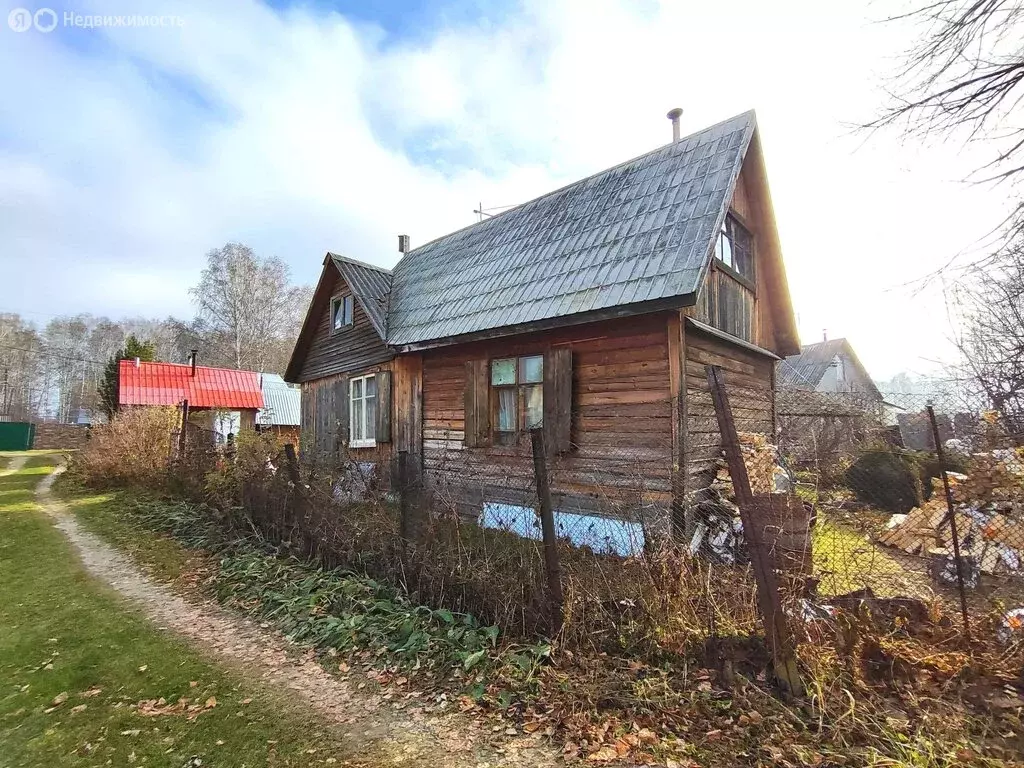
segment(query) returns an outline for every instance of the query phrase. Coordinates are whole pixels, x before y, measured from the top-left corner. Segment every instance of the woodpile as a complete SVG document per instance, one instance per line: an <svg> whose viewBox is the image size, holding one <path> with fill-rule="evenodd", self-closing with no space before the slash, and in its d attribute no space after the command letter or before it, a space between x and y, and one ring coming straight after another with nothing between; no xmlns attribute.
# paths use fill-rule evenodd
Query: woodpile
<svg viewBox="0 0 1024 768"><path fill-rule="evenodd" d="M961 555L973 567L988 575L1021 570L1021 553L1024 549L1024 464L1016 451L1006 450L972 456L969 474L948 473ZM879 537L880 543L914 555L927 556L940 565L951 560L953 551L952 526L941 480L934 478L931 499L905 515L893 515L886 530ZM947 572L943 565L938 571Z"/></svg>

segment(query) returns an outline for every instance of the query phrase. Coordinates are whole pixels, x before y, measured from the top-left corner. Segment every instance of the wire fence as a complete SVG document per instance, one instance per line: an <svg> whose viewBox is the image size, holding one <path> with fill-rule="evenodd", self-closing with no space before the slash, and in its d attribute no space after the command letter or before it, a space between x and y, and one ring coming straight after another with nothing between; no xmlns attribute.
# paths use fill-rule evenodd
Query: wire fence
<svg viewBox="0 0 1024 768"><path fill-rule="evenodd" d="M1024 604L1024 454L996 416L952 401L927 404L912 396L768 389L722 375L692 382L684 421L673 427L671 403L647 404L629 439L609 430L591 430L561 454L546 446L543 429L514 435L483 449L467 450L457 429L434 432L418 452L356 450L326 455L241 445L238 451L186 449L182 472L206 473L219 461L236 466L243 522L289 552L398 583L423 603L473 614L513 637L558 636L565 646L630 653L694 650L722 663L762 666L773 656L779 679L814 622L865 606L898 622L938 623L954 635L969 633L971 621L1001 606L1007 633L1022 623L1011 609ZM582 412L573 415L574 423L596 417Z"/></svg>

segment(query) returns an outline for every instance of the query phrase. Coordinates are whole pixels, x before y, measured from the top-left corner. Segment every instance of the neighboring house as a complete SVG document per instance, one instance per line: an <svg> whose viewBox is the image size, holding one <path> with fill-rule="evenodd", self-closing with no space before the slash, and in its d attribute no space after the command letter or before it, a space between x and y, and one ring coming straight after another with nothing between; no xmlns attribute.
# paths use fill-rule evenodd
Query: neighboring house
<svg viewBox="0 0 1024 768"><path fill-rule="evenodd" d="M798 354L788 356L779 364L778 381L780 387L829 393L857 393L867 395L880 402L883 398L877 387L860 361L847 339L839 338L802 346Z"/></svg>
<svg viewBox="0 0 1024 768"><path fill-rule="evenodd" d="M334 462L345 456L364 465L388 461L396 450L413 455L430 485L467 490L458 498L466 514L479 515L488 501L516 504L509 491L517 479L528 489L533 475L528 428L541 425L556 466L551 479L558 509L602 512L615 503L640 503L681 511L688 493L709 485L721 447L704 366L709 362L723 367L740 429L773 433L775 361L798 350L797 335L754 113L750 111L407 252L392 272L329 252L285 377L302 385L303 454L307 460Z"/></svg>
<svg viewBox="0 0 1024 768"><path fill-rule="evenodd" d="M264 406L256 414L256 426L258 430L274 432L282 442L299 443L300 433L300 409L301 393L299 388L287 384L279 374L264 373L260 375L260 385L264 400Z"/></svg>
<svg viewBox="0 0 1024 768"><path fill-rule="evenodd" d="M168 406L181 407L187 400L191 423L219 433L223 438L227 433L254 427L257 411L265 405L257 372L158 362L140 362L137 358L119 361L118 399L119 407L145 406Z"/></svg>
<svg viewBox="0 0 1024 768"><path fill-rule="evenodd" d="M887 420L886 402L846 338L837 338L803 346L799 354L789 356L778 364L777 412L779 423L779 440L787 456L799 462L823 462L836 459L873 436L880 435Z"/></svg>

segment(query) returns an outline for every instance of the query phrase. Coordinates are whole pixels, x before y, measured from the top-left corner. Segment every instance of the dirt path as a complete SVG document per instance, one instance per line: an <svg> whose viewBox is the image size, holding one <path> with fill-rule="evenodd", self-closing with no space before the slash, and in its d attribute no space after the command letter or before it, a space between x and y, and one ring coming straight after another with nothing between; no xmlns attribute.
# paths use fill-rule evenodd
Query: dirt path
<svg viewBox="0 0 1024 768"><path fill-rule="evenodd" d="M357 690L356 684L331 676L307 653L301 655L280 635L243 618L231 614L215 603L197 598L187 600L144 575L130 559L84 529L50 490L63 465L43 480L37 490L39 502L78 551L85 568L141 608L145 615L160 627L182 635L215 660L228 665L274 691L291 690L295 700L306 704L355 743L361 759L372 763L435 765L443 761L448 768L468 766L549 766L561 763L556 752L534 737L511 738L495 736L493 727L447 711L445 704L384 700L383 695ZM17 470L16 459L5 473Z"/></svg>
<svg viewBox="0 0 1024 768"><path fill-rule="evenodd" d="M27 461L27 457L25 455L13 456L10 461L4 469L0 470L0 477L16 473L22 469Z"/></svg>

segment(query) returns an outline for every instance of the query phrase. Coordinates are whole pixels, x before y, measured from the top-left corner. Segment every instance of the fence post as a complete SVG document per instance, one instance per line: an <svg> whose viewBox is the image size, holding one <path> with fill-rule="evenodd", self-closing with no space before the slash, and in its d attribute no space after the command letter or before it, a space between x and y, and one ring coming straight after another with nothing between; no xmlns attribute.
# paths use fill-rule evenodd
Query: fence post
<svg viewBox="0 0 1024 768"><path fill-rule="evenodd" d="M796 659L793 636L790 631L781 602L778 583L771 556L753 513L754 501L745 464L740 449L738 436L721 370L717 366L707 365L706 371L726 457L757 586L757 600L765 630L767 643L772 656L776 677L789 695L799 697L803 695L803 688Z"/></svg>
<svg viewBox="0 0 1024 768"><path fill-rule="evenodd" d="M187 429L189 410L189 403L187 399L182 400L182 417L179 438L179 459L185 459L187 450Z"/></svg>
<svg viewBox="0 0 1024 768"><path fill-rule="evenodd" d="M400 509L400 538L405 542L409 541L413 532L412 509L413 503L411 469L409 459L409 454L407 450L398 450L397 474Z"/></svg>
<svg viewBox="0 0 1024 768"><path fill-rule="evenodd" d="M557 543L549 481L547 471L546 457L543 432L543 428L533 428L531 432L532 450L544 549L544 556L552 635L556 634L561 628L563 617L563 595L561 582L560 563L557 547Z"/></svg>
<svg viewBox="0 0 1024 768"><path fill-rule="evenodd" d="M966 589L961 556L957 522L953 500L948 478L944 451L933 406L929 403L926 408L929 419L943 485L947 508L947 516L950 524L957 579L965 637L969 644L970 635Z"/></svg>

